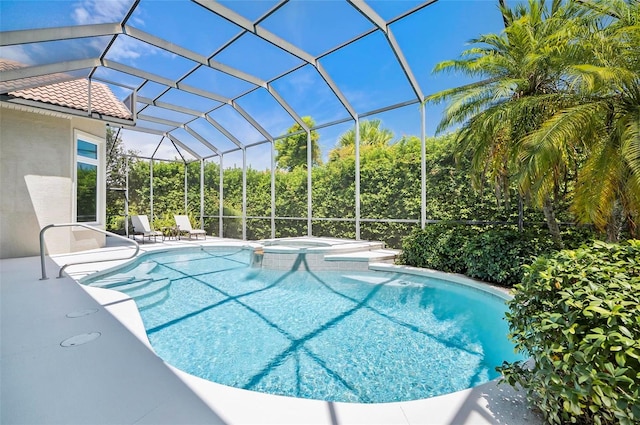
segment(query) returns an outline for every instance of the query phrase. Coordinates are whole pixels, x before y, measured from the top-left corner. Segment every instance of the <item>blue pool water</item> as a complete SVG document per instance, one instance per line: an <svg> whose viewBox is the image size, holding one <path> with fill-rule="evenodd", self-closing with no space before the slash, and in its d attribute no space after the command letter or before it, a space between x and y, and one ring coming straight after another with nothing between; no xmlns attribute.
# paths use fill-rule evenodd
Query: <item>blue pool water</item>
<svg viewBox="0 0 640 425"><path fill-rule="evenodd" d="M278 271L250 267L251 250L216 249L155 254L142 257L136 265L83 282L92 286L109 287L129 294L137 301L152 347L161 358L186 372L222 384L262 392L322 400L369 403L414 400L453 392L477 385L497 377L495 366L518 359L506 337L508 329L503 317L506 308L503 300L485 292L440 280L397 273Z"/></svg>

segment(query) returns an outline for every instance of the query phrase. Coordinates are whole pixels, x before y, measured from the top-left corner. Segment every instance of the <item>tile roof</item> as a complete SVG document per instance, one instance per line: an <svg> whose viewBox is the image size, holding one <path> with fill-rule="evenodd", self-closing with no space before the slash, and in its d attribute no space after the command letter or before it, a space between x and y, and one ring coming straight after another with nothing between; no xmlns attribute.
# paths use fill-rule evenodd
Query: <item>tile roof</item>
<svg viewBox="0 0 640 425"><path fill-rule="evenodd" d="M39 77L32 77L15 81L22 87L26 84L34 87L8 92L9 96L85 111L89 111L89 80L85 78L68 79L72 76L60 73ZM91 81L91 111L99 114L122 119L132 119L132 115L128 108L116 97L108 86L99 82ZM15 69L25 66L17 62L0 58L0 71ZM3 86L13 82L2 82Z"/></svg>
<svg viewBox="0 0 640 425"><path fill-rule="evenodd" d="M59 73L52 74L48 74L40 76L23 78L16 80L0 81L0 92L5 93L21 88L39 86L70 80L75 78L67 74ZM0 58L0 72L13 70L26 67L24 64L11 60Z"/></svg>

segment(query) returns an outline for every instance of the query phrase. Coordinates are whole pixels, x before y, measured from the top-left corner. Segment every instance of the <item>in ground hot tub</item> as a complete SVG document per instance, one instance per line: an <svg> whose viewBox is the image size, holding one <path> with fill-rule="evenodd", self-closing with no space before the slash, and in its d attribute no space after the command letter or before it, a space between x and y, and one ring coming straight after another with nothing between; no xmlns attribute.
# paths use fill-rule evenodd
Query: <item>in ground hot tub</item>
<svg viewBox="0 0 640 425"><path fill-rule="evenodd" d="M294 237L290 238L271 239L260 241L263 247L262 267L275 270L302 270L325 271L350 270L368 270L369 261L393 263L397 252L390 250L384 250L384 242L358 241L332 238L312 237Z"/></svg>

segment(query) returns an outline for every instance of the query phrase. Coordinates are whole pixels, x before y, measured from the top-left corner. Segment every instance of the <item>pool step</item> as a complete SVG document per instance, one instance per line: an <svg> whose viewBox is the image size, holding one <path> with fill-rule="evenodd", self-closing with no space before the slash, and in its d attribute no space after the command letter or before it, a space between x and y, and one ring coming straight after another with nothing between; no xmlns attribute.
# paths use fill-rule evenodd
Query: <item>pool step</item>
<svg viewBox="0 0 640 425"><path fill-rule="evenodd" d="M340 255L342 254L347 255L351 253L372 252L372 251L385 250L383 242L377 242L365 241L367 242L355 243L351 243L332 247L331 252L336 254L328 254L331 255Z"/></svg>
<svg viewBox="0 0 640 425"><path fill-rule="evenodd" d="M325 261L343 261L356 262L379 263L389 263L393 264L400 253L400 250L386 249L374 249L376 250L362 251L325 255L324 257Z"/></svg>
<svg viewBox="0 0 640 425"><path fill-rule="evenodd" d="M372 284L373 285L385 283L389 281L389 278L386 276L372 276L350 275L344 275L343 278L349 281L360 283Z"/></svg>
<svg viewBox="0 0 640 425"><path fill-rule="evenodd" d="M143 311L164 303L170 296L170 292L167 287L166 289L161 291L157 291L150 295L146 296L142 298L136 298L135 301L139 311Z"/></svg>
<svg viewBox="0 0 640 425"><path fill-rule="evenodd" d="M124 293L137 300L152 296L160 292L167 290L171 283L171 280L167 278L163 279L157 280L150 280L140 285L131 287L127 289L119 289Z"/></svg>
<svg viewBox="0 0 640 425"><path fill-rule="evenodd" d="M144 278L146 279L141 279L122 285L115 287L110 288L121 292L128 293L133 290L140 289L144 288L154 283L157 280L150 278Z"/></svg>
<svg viewBox="0 0 640 425"><path fill-rule="evenodd" d="M419 286L423 284L412 282L411 280L400 277L390 277L387 275L380 276L360 275L344 275L343 278L350 281L358 283L364 283L374 285L378 285L383 284L387 286L401 286L405 287L410 286Z"/></svg>
<svg viewBox="0 0 640 425"><path fill-rule="evenodd" d="M135 276L112 276L92 282L87 285L88 286L103 288L108 289L123 285L129 284L137 280Z"/></svg>
<svg viewBox="0 0 640 425"><path fill-rule="evenodd" d="M159 263L155 261L145 261L136 266L135 271L135 276L138 277L146 277L147 274L151 273L157 269L159 267Z"/></svg>

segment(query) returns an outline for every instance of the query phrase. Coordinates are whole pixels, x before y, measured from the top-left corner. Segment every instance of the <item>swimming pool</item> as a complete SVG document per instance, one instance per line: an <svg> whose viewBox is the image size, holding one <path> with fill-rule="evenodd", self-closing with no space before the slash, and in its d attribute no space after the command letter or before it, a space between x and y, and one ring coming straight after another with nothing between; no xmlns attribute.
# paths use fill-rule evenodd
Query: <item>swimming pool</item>
<svg viewBox="0 0 640 425"><path fill-rule="evenodd" d="M261 392L325 400L369 403L414 400L453 392L480 384L496 377L494 367L506 360L514 360L513 348L506 339L507 327L502 317L505 310L504 300L492 294L440 280L398 273L364 272L318 272L269 270L251 267L252 250L226 248L148 254L124 269L85 280L85 284L112 288L127 293L136 300L150 341L157 354L171 364L189 373L218 383Z"/></svg>

